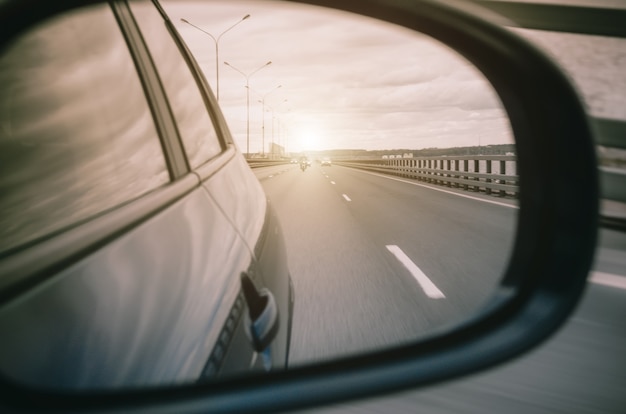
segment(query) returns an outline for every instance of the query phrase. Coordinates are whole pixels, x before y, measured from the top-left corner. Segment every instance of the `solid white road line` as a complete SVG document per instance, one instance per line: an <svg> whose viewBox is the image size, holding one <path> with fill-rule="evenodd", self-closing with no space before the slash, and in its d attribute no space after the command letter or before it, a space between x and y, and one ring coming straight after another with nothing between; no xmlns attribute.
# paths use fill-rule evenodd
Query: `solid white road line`
<svg viewBox="0 0 626 414"><path fill-rule="evenodd" d="M342 195L346 201L350 202L351 200L346 194L342 194Z"/></svg>
<svg viewBox="0 0 626 414"><path fill-rule="evenodd" d="M618 275L600 272L595 271L590 274L588 281L594 283L613 287L622 289L626 289L626 277Z"/></svg>
<svg viewBox="0 0 626 414"><path fill-rule="evenodd" d="M428 297L435 299L445 298L445 296L434 284L404 252L396 245L386 245L387 249L407 268L417 281Z"/></svg>

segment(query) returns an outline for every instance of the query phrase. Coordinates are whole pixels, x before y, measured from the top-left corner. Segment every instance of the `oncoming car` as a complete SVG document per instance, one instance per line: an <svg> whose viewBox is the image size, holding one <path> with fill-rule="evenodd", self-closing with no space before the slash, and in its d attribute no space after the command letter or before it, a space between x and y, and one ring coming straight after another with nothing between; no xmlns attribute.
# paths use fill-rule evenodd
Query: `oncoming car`
<svg viewBox="0 0 626 414"><path fill-rule="evenodd" d="M287 368L293 295L281 229L261 187L233 140L208 83L169 19L156 1L102 3L65 13L20 34L1 50L0 61L0 332L0 375L22 385L53 390L95 390L208 381L245 372L279 370Z"/></svg>

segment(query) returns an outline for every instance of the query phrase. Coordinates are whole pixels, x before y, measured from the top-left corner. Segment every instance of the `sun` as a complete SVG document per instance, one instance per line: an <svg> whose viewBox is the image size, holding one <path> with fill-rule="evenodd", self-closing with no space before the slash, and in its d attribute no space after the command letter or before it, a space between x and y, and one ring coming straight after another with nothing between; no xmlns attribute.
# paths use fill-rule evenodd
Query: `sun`
<svg viewBox="0 0 626 414"><path fill-rule="evenodd" d="M303 150L308 151L316 150L320 149L320 139L318 135L314 132L310 131L304 131L301 137L301 146Z"/></svg>
<svg viewBox="0 0 626 414"><path fill-rule="evenodd" d="M324 134L318 129L310 126L306 126L299 129L294 135L295 140L294 144L297 144L293 147L297 152L308 151L318 151L322 150L326 148L328 143L327 142Z"/></svg>
<svg viewBox="0 0 626 414"><path fill-rule="evenodd" d="M288 132L287 137L287 143L290 152L298 153L322 151L329 149L330 143L330 138L331 134L328 133L328 126L324 119L308 117L297 119L287 128Z"/></svg>

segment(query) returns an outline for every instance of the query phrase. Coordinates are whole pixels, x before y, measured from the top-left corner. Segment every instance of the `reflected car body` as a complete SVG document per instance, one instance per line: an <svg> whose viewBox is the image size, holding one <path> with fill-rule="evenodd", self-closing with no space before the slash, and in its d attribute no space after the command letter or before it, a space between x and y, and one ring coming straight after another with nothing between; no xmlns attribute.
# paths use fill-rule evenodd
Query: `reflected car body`
<svg viewBox="0 0 626 414"><path fill-rule="evenodd" d="M44 389L89 390L207 381L244 372L283 369L287 366L293 297L281 229L258 181L234 144L219 107L194 59L158 3L118 2L82 8L47 22L10 43L0 58L0 84L3 92L0 119L0 337L0 375L17 383ZM268 348L254 350L244 318L247 307L240 282L245 275L256 288L271 292L278 308L277 330Z"/></svg>

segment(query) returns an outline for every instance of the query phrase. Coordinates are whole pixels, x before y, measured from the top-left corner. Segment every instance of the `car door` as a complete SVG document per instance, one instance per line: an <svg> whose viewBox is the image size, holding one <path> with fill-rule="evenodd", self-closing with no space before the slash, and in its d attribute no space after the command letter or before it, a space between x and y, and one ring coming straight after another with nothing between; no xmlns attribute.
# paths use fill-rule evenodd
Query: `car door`
<svg viewBox="0 0 626 414"><path fill-rule="evenodd" d="M253 256L221 208L200 185L198 176L189 169L160 82L125 3L84 8L55 19L20 37L2 57L0 75L3 93L0 145L1 234L0 243L0 376L13 382L41 389L70 390L97 390L192 382L217 375L243 310L239 274L249 270ZM250 361L255 352L240 345L237 358Z"/></svg>
<svg viewBox="0 0 626 414"><path fill-rule="evenodd" d="M242 349L226 355L222 374L229 375L243 370L284 368L287 362L293 297L282 234L277 220L258 181L235 146L217 103L196 62L162 9L157 10L150 1L134 1L129 4L156 65L170 104L190 167L199 178L203 187L233 225L253 258L251 266L243 272L252 280L257 289L267 289L277 303L278 310L276 338L271 341L270 349L261 353L261 358L254 352L250 358L242 358L243 349L251 350L249 340L244 341L245 336L240 333L235 336L247 344L232 344L233 348Z"/></svg>

